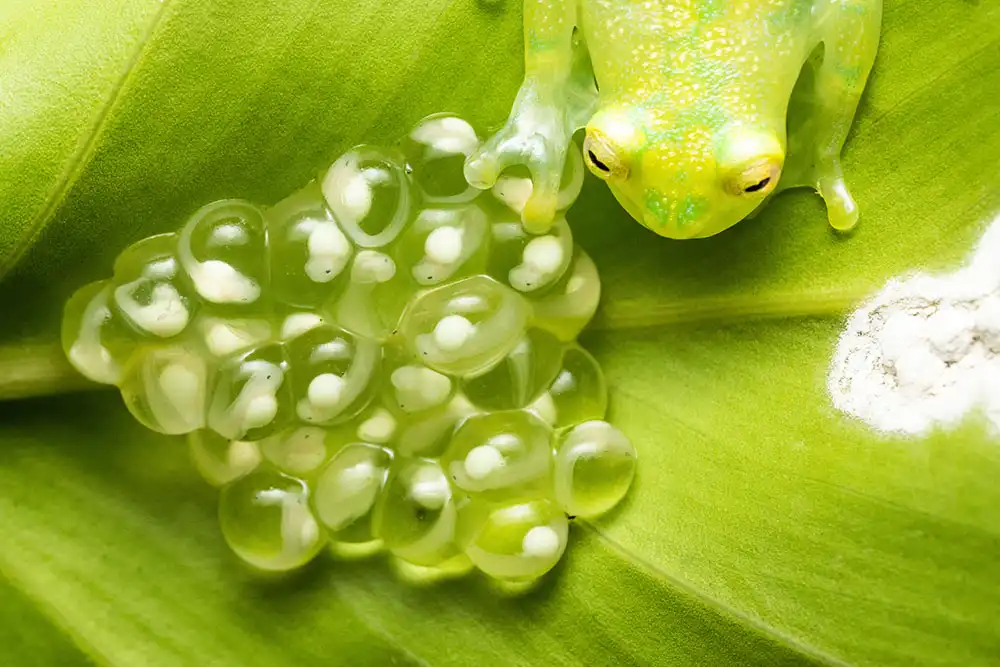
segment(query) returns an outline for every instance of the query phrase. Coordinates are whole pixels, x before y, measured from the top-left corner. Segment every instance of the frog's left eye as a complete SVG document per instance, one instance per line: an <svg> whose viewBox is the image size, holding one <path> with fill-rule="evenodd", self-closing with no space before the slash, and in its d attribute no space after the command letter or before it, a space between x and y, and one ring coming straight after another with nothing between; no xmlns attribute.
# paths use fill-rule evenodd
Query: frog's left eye
<svg viewBox="0 0 1000 667"><path fill-rule="evenodd" d="M726 189L734 195L753 196L761 196L769 193L776 187L782 166L775 161L765 159L746 166L736 173L726 181Z"/></svg>
<svg viewBox="0 0 1000 667"><path fill-rule="evenodd" d="M628 174L628 167L607 140L600 136L588 132L583 145L584 159L589 169L599 178L603 180L626 178Z"/></svg>

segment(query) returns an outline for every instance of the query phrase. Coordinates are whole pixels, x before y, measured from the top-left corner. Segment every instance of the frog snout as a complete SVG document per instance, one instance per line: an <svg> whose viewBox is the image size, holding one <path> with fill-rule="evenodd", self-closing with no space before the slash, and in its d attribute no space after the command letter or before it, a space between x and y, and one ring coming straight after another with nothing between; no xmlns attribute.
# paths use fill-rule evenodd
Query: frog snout
<svg viewBox="0 0 1000 667"><path fill-rule="evenodd" d="M676 216L671 216L665 220L659 216L651 212L646 212L643 217L642 224L662 237L678 240L684 240L699 237L702 229L701 225L679 225Z"/></svg>

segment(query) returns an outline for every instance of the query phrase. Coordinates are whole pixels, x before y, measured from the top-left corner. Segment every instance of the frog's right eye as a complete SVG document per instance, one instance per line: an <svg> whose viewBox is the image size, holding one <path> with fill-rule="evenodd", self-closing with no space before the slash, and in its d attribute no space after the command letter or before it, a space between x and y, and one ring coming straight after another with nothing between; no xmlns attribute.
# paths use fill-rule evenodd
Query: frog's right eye
<svg viewBox="0 0 1000 667"><path fill-rule="evenodd" d="M744 166L725 181L726 190L735 195L748 196L765 196L774 190L781 172L781 165L777 160L764 158Z"/></svg>
<svg viewBox="0 0 1000 667"><path fill-rule="evenodd" d="M609 143L602 137L588 132L583 145L584 159L591 172L601 180L620 179L628 176L628 167Z"/></svg>

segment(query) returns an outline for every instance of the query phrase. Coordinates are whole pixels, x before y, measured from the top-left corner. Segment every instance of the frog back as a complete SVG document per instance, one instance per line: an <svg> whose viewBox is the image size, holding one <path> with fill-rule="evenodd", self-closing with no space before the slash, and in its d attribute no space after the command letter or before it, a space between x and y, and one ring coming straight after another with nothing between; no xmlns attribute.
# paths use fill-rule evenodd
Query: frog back
<svg viewBox="0 0 1000 667"><path fill-rule="evenodd" d="M708 102L722 114L780 116L803 63L816 42L811 10L817 0L748 0L736 3L730 0L581 0L581 26L589 48L602 103L680 110Z"/></svg>

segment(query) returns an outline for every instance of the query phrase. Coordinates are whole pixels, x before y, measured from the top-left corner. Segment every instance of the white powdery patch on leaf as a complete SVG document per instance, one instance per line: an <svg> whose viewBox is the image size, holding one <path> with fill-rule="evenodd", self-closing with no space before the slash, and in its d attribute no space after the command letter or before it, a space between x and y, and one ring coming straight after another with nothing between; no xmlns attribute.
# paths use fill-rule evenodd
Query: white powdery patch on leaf
<svg viewBox="0 0 1000 667"><path fill-rule="evenodd" d="M921 274L893 280L850 317L836 349L828 380L828 388L836 408L885 433L923 435L936 428L954 428L973 411L982 411L995 429L1000 433L1000 218L989 227L969 265L953 273L936 276Z"/></svg>

